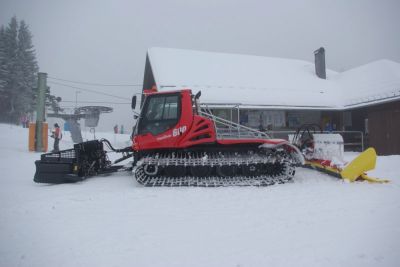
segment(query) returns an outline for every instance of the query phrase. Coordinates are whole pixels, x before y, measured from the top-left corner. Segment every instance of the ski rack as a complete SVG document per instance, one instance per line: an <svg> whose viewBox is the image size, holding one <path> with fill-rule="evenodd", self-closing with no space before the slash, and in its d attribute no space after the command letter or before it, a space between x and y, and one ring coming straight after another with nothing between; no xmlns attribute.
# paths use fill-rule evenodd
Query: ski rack
<svg viewBox="0 0 400 267"><path fill-rule="evenodd" d="M201 115L206 117L214 121L215 128L216 134L218 139L233 139L231 138L240 139L252 139L256 138L261 139L272 139L267 133L259 131L255 129L241 125L214 115L207 105L202 104L201 110L197 112ZM218 127L221 125L223 127Z"/></svg>

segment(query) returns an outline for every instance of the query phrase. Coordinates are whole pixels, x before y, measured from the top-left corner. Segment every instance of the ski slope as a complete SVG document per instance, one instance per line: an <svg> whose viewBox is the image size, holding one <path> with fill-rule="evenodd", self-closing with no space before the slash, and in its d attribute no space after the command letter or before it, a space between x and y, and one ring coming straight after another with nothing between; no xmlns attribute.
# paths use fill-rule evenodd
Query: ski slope
<svg viewBox="0 0 400 267"><path fill-rule="evenodd" d="M1 172L0 201L0 266L216 266L398 266L400 259L400 170L400 156L378 156L377 168L371 175L392 180L390 184L348 183L311 170L299 168L293 183L262 188L244 187L209 188L144 188L137 184L129 172L91 178L76 184L53 185L35 184L32 179L35 171L34 161L40 158L40 153L27 152L28 131L20 127L0 124L0 168ZM120 148L129 144L129 135L97 134L97 138L105 137ZM69 148L73 145L65 132L60 148ZM357 153L345 153L348 159L355 157Z"/></svg>

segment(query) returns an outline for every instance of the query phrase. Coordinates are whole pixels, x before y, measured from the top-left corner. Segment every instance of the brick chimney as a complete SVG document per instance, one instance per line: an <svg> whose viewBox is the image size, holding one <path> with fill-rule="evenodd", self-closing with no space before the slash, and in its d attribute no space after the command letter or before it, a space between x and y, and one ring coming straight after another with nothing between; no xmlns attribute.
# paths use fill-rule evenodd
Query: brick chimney
<svg viewBox="0 0 400 267"><path fill-rule="evenodd" d="M314 51L315 59L315 71L317 76L322 79L326 79L326 74L325 55L325 49L322 47L320 47L320 48Z"/></svg>

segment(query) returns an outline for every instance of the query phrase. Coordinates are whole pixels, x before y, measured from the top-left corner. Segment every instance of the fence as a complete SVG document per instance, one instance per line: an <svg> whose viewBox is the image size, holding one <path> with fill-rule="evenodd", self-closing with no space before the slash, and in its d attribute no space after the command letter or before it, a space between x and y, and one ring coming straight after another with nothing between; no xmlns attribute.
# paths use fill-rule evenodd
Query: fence
<svg viewBox="0 0 400 267"><path fill-rule="evenodd" d="M340 134L343 138L345 151L357 151L359 152L364 151L364 135L362 131L333 131L329 133L336 133ZM290 134L294 134L297 132L295 131L267 131L268 134L273 138L277 138L289 140L288 135Z"/></svg>

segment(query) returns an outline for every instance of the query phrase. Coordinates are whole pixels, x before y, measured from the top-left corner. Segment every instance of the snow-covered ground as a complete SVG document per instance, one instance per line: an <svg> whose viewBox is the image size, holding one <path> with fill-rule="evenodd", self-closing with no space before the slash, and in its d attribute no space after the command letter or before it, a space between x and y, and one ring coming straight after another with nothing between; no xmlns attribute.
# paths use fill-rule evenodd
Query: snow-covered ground
<svg viewBox="0 0 400 267"><path fill-rule="evenodd" d="M312 170L298 169L294 183L263 188L241 187L215 188L144 188L137 184L131 174L118 174L91 178L76 184L52 185L34 184L33 177L35 170L34 161L40 157L39 153L28 152L28 130L0 123L0 266L236 266L399 266L400 258L400 156L379 157L376 170L371 175L392 180L389 184L347 183ZM130 136L97 133L97 138L105 136L118 146L125 146ZM69 148L72 144L65 133L60 148ZM348 159L355 157L356 153L345 153Z"/></svg>

